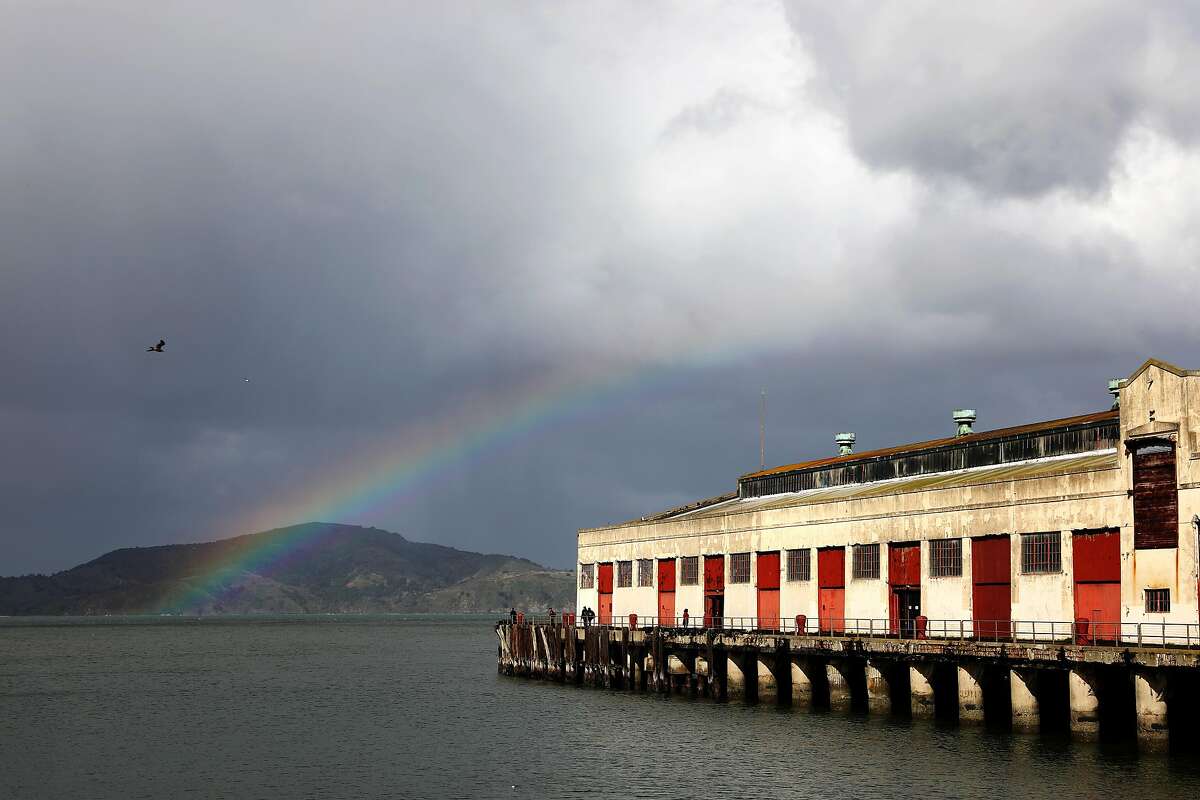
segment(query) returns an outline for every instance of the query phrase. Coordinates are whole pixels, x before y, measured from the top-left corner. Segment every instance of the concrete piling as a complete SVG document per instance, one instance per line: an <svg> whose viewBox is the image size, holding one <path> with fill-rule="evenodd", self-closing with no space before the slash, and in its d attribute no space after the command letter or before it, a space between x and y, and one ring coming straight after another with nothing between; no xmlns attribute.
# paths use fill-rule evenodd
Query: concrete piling
<svg viewBox="0 0 1200 800"><path fill-rule="evenodd" d="M960 724L983 724L985 720L983 681L984 668L982 664L970 663L957 666L958 716Z"/></svg>
<svg viewBox="0 0 1200 800"><path fill-rule="evenodd" d="M1136 671L1133 676L1136 713L1136 730L1139 749L1149 752L1163 752L1168 749L1169 739L1167 696L1167 676L1162 673L1152 673L1145 671Z"/></svg>
<svg viewBox="0 0 1200 800"><path fill-rule="evenodd" d="M888 664L881 662L868 662L865 668L868 711L873 714L891 714L893 702L891 680L892 668Z"/></svg>
<svg viewBox="0 0 1200 800"><path fill-rule="evenodd" d="M1070 715L1070 729L1072 738L1084 741L1094 741L1099 739L1100 732L1098 678L1094 671L1075 667L1068 672L1068 684Z"/></svg>
<svg viewBox="0 0 1200 800"><path fill-rule="evenodd" d="M935 711L935 695L932 680L933 666L929 664L911 664L908 669L909 677L910 700L911 714L914 719L928 719L933 718Z"/></svg>
<svg viewBox="0 0 1200 800"><path fill-rule="evenodd" d="M1037 670L1010 669L1010 687L1012 722L1012 731L1017 732L1038 732L1040 725L1040 707L1036 692Z"/></svg>

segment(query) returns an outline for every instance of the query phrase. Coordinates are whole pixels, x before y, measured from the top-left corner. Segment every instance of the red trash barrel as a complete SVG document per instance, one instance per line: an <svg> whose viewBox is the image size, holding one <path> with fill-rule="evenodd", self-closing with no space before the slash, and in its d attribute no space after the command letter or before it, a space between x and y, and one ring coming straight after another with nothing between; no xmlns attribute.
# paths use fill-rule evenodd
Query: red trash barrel
<svg viewBox="0 0 1200 800"><path fill-rule="evenodd" d="M525 618L523 612L518 612L517 617L517 625L524 624Z"/></svg>
<svg viewBox="0 0 1200 800"><path fill-rule="evenodd" d="M637 613L629 613L629 625L630 629L637 629L638 617Z"/></svg>
<svg viewBox="0 0 1200 800"><path fill-rule="evenodd" d="M916 639L926 639L928 619L925 615L920 615L915 618L916 634Z"/></svg>
<svg viewBox="0 0 1200 800"><path fill-rule="evenodd" d="M796 630L798 634L806 634L806 625L807 619L805 614L797 614L795 617Z"/></svg>
<svg viewBox="0 0 1200 800"><path fill-rule="evenodd" d="M1081 617L1075 619L1076 627L1076 644L1081 645L1089 644L1090 634L1090 619Z"/></svg>

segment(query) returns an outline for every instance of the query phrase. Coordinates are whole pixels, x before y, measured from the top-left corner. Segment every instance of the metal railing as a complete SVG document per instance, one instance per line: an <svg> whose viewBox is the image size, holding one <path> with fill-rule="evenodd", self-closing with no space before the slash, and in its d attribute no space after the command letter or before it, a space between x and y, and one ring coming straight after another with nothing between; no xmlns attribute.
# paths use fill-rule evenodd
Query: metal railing
<svg viewBox="0 0 1200 800"><path fill-rule="evenodd" d="M980 642L1059 643L1087 646L1156 646L1200 648L1200 624L1159 622L1119 622L1023 620L935 619L924 618L901 620L850 617L810 618L800 615L793 618L765 619L741 616L715 617L661 617L631 614L616 616L607 621L595 620L586 625L576 614L556 615L523 618L526 623L584 628L589 627L642 630L660 628L683 632L717 630L733 633L781 634L841 638L888 638L906 640L943 640Z"/></svg>

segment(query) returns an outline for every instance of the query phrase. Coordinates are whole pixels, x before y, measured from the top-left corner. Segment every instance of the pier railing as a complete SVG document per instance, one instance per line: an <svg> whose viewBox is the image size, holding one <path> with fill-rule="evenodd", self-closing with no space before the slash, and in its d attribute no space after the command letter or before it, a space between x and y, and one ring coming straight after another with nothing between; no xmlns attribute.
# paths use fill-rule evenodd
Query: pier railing
<svg viewBox="0 0 1200 800"><path fill-rule="evenodd" d="M756 617L660 617L631 614L613 618L610 622L592 621L590 625L618 629L668 629L682 633L715 630L733 633L752 633L851 638L891 638L905 640L959 640L975 642L993 642L1068 643L1083 646L1156 646L1200 648L1200 624L1160 622L1131 622L1019 620L943 619L918 618L899 621L887 618L810 618L800 615L794 618L764 619ZM526 619L541 625L552 624L581 628L586 626L577 616L569 615L565 623L560 615Z"/></svg>

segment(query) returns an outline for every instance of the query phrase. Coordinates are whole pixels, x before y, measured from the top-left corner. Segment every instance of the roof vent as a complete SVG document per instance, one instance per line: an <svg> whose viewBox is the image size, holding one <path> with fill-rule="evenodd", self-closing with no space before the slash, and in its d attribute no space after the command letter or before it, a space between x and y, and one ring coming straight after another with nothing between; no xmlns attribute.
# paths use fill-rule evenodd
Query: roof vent
<svg viewBox="0 0 1200 800"><path fill-rule="evenodd" d="M1119 408L1120 397L1119 396L1122 380L1120 379L1113 379L1108 381L1108 392L1114 397L1114 401L1111 407L1114 410Z"/></svg>
<svg viewBox="0 0 1200 800"><path fill-rule="evenodd" d="M965 436L973 433L972 426L976 419L976 411L973 409L957 409L953 411L953 416L954 422L958 425L956 436Z"/></svg>
<svg viewBox="0 0 1200 800"><path fill-rule="evenodd" d="M843 456L852 454L856 436L854 432L843 432L835 434L835 442L839 447L839 455Z"/></svg>

